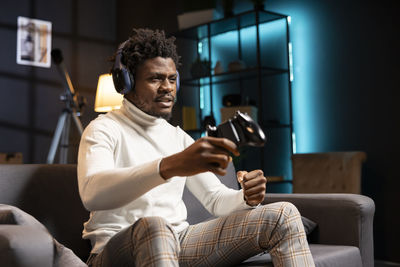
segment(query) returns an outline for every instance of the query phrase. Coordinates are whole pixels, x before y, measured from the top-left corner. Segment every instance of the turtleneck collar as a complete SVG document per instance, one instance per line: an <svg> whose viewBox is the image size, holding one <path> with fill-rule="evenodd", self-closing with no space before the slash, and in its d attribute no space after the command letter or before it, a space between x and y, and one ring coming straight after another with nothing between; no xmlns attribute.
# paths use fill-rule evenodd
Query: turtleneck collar
<svg viewBox="0 0 400 267"><path fill-rule="evenodd" d="M146 127L154 126L158 125L165 121L163 118L156 117L148 114L144 112L137 107L135 105L125 98L124 97L122 104L121 109L120 109L123 113L125 115L131 120L136 123L142 126L148 126Z"/></svg>

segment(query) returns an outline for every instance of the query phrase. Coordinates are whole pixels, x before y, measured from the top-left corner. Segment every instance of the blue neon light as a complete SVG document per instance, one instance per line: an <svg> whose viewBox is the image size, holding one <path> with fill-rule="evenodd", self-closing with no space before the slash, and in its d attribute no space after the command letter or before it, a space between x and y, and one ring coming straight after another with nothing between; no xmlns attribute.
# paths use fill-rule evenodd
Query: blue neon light
<svg viewBox="0 0 400 267"><path fill-rule="evenodd" d="M290 42L288 43L289 59L289 66L290 78L290 82L293 82L294 78L293 69L293 64L292 47L292 43Z"/></svg>
<svg viewBox="0 0 400 267"><path fill-rule="evenodd" d="M203 51L203 45L201 41L199 42L198 43L198 54L201 55Z"/></svg>
<svg viewBox="0 0 400 267"><path fill-rule="evenodd" d="M293 141L292 149L293 153L297 153L296 137L296 136L295 132L292 132L292 143Z"/></svg>
<svg viewBox="0 0 400 267"><path fill-rule="evenodd" d="M199 89L200 101L200 109L203 110L205 106L204 99L204 87L202 86L201 85Z"/></svg>

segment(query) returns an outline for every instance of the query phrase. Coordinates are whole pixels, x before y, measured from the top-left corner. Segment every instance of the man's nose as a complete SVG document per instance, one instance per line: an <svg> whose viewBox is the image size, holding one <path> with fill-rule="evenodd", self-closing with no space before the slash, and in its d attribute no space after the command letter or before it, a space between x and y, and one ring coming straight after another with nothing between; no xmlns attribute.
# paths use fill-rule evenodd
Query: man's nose
<svg viewBox="0 0 400 267"><path fill-rule="evenodd" d="M160 86L160 90L167 91L167 92L171 92L173 91L175 87L175 83L170 81L169 79L164 79L161 84Z"/></svg>

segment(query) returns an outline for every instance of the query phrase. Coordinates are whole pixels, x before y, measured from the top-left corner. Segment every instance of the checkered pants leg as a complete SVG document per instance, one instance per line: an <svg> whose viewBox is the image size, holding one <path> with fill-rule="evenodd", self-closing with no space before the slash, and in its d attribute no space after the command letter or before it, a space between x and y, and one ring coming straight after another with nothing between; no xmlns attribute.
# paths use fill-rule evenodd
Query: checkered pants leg
<svg viewBox="0 0 400 267"><path fill-rule="evenodd" d="M179 241L171 226L161 217L146 217L140 219L133 225L113 236L107 244L102 252L96 256L91 256L88 261L89 267L123 267L127 266L148 267L175 267L179 266L178 261L178 255L180 250Z"/></svg>
<svg viewBox="0 0 400 267"><path fill-rule="evenodd" d="M266 250L270 253L275 267L288 266L315 266L309 249L300 215L295 206L287 202L277 202L250 210L240 211L225 217L218 218L210 221L190 226L184 232L180 234L181 250L179 258L180 266L233 266L250 257Z"/></svg>

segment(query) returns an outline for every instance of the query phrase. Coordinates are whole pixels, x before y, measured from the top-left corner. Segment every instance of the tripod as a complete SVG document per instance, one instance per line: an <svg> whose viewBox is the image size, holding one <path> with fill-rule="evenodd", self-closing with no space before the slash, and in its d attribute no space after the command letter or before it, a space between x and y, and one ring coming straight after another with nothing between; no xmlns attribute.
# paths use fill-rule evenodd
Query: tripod
<svg viewBox="0 0 400 267"><path fill-rule="evenodd" d="M83 129L82 125L79 118L80 114L80 111L84 104L84 101L79 101L74 89L68 73L65 67L62 63L63 59L61 51L57 49L53 49L51 53L53 61L58 67L59 72L63 76L64 80L63 86L64 84L65 93L60 96L60 99L64 102L66 106L59 117L54 135L52 140L47 159L47 164L53 164L56 153L58 147L60 147L60 151L59 155L61 164L66 164L68 161L69 138L71 119L75 124L80 136L82 135Z"/></svg>

